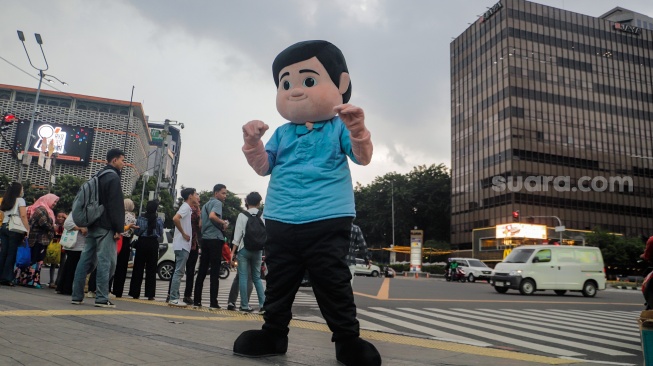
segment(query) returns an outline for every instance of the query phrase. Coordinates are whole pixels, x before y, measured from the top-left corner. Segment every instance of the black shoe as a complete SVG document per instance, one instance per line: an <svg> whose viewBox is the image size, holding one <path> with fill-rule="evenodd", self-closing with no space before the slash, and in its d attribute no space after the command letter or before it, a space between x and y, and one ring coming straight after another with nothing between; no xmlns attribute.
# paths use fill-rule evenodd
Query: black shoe
<svg viewBox="0 0 653 366"><path fill-rule="evenodd" d="M228 303L227 310L234 311L236 310L236 306L234 304L230 303Z"/></svg>
<svg viewBox="0 0 653 366"><path fill-rule="evenodd" d="M193 303L193 307L196 308L201 308L202 306L202 304L200 303Z"/></svg>
<svg viewBox="0 0 653 366"><path fill-rule="evenodd" d="M282 355L287 352L288 344L288 339L287 335L265 330L249 330L244 332L238 337L234 343L233 352L237 355L247 357L261 357L277 355Z"/></svg>
<svg viewBox="0 0 653 366"><path fill-rule="evenodd" d="M110 301L105 302L107 303L101 303L97 302L95 303L95 307L110 308L114 308L116 307L115 304Z"/></svg>
<svg viewBox="0 0 653 366"><path fill-rule="evenodd" d="M182 301L188 305L192 305L194 301L193 300L192 298L188 297L184 297Z"/></svg>
<svg viewBox="0 0 653 366"><path fill-rule="evenodd" d="M336 357L339 362L346 366L366 365L373 366L380 366L382 363L381 357L375 346L359 337L354 338L346 341L335 341Z"/></svg>

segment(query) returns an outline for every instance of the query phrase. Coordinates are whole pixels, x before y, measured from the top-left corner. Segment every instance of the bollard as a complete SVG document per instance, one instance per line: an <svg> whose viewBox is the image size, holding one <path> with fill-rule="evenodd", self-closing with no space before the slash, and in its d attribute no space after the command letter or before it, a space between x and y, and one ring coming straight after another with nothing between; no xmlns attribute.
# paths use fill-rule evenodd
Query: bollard
<svg viewBox="0 0 653 366"><path fill-rule="evenodd" d="M426 278L430 278L430 274L428 271L426 274Z"/></svg>
<svg viewBox="0 0 653 366"><path fill-rule="evenodd" d="M419 276L417 272L415 272L415 278L419 278Z"/></svg>
<svg viewBox="0 0 653 366"><path fill-rule="evenodd" d="M644 357L644 366L653 366L653 311L649 310L646 310L641 313L639 320L639 324L643 355Z"/></svg>

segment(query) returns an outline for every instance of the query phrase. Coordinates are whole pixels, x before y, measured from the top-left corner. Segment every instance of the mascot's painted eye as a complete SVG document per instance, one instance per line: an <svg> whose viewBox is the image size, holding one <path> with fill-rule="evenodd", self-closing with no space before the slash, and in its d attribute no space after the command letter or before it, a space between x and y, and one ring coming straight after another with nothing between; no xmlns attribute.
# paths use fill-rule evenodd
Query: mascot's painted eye
<svg viewBox="0 0 653 366"><path fill-rule="evenodd" d="M283 82L283 89L285 90L289 90L291 86L290 82L286 80L286 81Z"/></svg>
<svg viewBox="0 0 653 366"><path fill-rule="evenodd" d="M305 87L309 87L309 88L314 86L318 83L317 82L313 77L309 77L304 80L303 84Z"/></svg>

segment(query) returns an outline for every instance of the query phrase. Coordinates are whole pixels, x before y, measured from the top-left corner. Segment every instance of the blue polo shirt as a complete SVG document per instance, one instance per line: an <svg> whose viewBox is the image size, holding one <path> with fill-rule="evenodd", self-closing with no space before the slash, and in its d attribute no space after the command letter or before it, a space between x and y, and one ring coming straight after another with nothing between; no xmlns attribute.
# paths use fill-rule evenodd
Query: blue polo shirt
<svg viewBox="0 0 653 366"><path fill-rule="evenodd" d="M353 187L347 156L355 163L359 164L353 155L349 132L340 118L336 116L330 120L315 123L311 132L303 125L288 123L277 128L265 147L268 154L269 168L268 172L271 176L266 198L264 213L264 218L290 224L300 224L341 217L355 217L355 209Z"/></svg>
<svg viewBox="0 0 653 366"><path fill-rule="evenodd" d="M210 212L215 212L218 217L222 218L223 203L215 198L216 197L211 197L209 201L202 207L201 212L201 217L202 227L201 229L202 239L215 239L224 240L224 235L215 225L209 218Z"/></svg>

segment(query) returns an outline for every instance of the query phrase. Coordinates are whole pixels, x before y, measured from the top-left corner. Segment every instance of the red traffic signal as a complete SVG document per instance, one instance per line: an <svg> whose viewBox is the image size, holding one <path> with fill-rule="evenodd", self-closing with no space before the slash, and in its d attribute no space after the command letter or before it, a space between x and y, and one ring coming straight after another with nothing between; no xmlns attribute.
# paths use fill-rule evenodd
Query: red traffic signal
<svg viewBox="0 0 653 366"><path fill-rule="evenodd" d="M20 120L12 113L7 112L3 114L2 119L2 123L5 124L10 124L14 122L18 122Z"/></svg>
<svg viewBox="0 0 653 366"><path fill-rule="evenodd" d="M516 222L520 222L520 211L518 210L512 212L513 221Z"/></svg>

